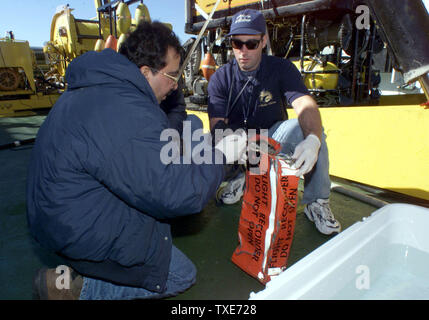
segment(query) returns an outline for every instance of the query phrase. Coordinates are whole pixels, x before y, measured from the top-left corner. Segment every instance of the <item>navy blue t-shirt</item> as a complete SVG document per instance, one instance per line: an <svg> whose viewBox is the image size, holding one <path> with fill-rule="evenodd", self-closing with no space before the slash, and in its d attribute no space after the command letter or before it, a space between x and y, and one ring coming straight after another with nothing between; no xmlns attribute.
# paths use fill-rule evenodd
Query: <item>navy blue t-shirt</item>
<svg viewBox="0 0 429 320"><path fill-rule="evenodd" d="M208 87L209 100L208 107L208 114L210 118L228 118L230 126L234 129L241 127L245 127L245 119L247 119L247 128L262 129L268 129L278 121L287 120L288 118L286 106L290 105L295 99L305 95L310 95L303 82L300 74L297 68L288 60L272 56L268 56L264 54L255 77L250 76L240 70L235 59L218 69L211 78Z"/></svg>

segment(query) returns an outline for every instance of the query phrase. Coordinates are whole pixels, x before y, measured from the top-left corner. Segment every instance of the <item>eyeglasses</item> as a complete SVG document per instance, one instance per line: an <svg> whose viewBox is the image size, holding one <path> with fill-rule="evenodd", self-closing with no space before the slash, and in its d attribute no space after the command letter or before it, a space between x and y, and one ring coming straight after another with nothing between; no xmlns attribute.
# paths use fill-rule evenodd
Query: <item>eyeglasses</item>
<svg viewBox="0 0 429 320"><path fill-rule="evenodd" d="M179 76L176 72L176 75L171 75L167 73L161 71L153 68L149 68L155 73L159 73L163 75L176 83L179 81Z"/></svg>
<svg viewBox="0 0 429 320"><path fill-rule="evenodd" d="M260 39L251 39L244 42L240 40L233 38L231 38L230 41L233 48L236 49L241 50L244 44L246 46L248 50L253 50L257 48L258 48L260 41L261 43L262 38Z"/></svg>

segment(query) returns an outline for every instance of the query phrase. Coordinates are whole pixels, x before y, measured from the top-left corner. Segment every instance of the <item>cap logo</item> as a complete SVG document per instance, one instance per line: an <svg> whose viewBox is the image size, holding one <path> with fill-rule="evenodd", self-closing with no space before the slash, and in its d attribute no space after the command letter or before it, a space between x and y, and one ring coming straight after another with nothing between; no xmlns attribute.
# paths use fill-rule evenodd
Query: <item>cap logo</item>
<svg viewBox="0 0 429 320"><path fill-rule="evenodd" d="M235 14L232 19L230 29L230 31L227 36L230 36L234 34L264 34L266 31L266 24L265 20L263 16L259 11L248 9L246 9Z"/></svg>
<svg viewBox="0 0 429 320"><path fill-rule="evenodd" d="M248 15L241 14L236 18L234 23L249 22L251 22L251 17L252 16Z"/></svg>

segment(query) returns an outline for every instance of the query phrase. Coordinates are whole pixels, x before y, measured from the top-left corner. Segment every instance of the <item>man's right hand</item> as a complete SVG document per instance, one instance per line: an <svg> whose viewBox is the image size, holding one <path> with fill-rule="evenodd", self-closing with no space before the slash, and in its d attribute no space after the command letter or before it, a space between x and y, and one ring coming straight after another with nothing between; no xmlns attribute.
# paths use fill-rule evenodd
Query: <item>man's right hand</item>
<svg viewBox="0 0 429 320"><path fill-rule="evenodd" d="M245 162L246 158L247 138L247 133L243 130L239 130L238 133L235 133L228 135L222 139L216 144L215 148L221 151L225 155L226 159L226 164L231 164L240 160Z"/></svg>

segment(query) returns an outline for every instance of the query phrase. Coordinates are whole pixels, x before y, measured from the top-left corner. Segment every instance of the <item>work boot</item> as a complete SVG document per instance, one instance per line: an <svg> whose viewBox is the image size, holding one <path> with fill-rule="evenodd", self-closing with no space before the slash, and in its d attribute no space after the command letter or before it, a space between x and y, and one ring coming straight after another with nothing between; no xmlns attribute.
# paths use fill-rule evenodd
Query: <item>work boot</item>
<svg viewBox="0 0 429 320"><path fill-rule="evenodd" d="M58 269L60 268L52 269L43 268L38 270L33 280L33 298L39 300L79 300L80 294L83 284L83 277L75 272L71 267L63 266L62 272Z"/></svg>
<svg viewBox="0 0 429 320"><path fill-rule="evenodd" d="M320 232L324 234L329 235L333 233L341 233L341 226L338 220L336 220L330 208L329 199L318 199L314 202L305 206L304 211L305 214L309 220L315 223L316 227Z"/></svg>

